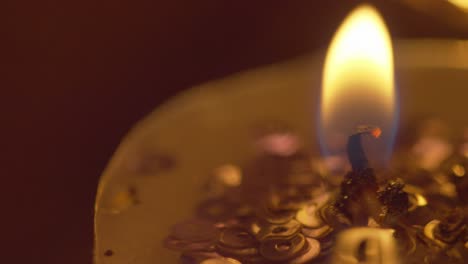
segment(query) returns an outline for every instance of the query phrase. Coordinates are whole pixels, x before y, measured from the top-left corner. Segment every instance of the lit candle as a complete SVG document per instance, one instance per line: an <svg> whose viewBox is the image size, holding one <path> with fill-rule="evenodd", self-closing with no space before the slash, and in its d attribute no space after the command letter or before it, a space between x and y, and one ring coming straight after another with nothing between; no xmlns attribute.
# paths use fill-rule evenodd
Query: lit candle
<svg viewBox="0 0 468 264"><path fill-rule="evenodd" d="M329 176L316 171L310 163L322 159L311 155L301 142L308 141L299 135L309 135L315 128L296 134L284 127L261 137L255 144L245 138L252 133L252 126L270 116L283 118L300 127L307 118L294 120L306 107L294 110L281 108L284 86L296 87L294 75L299 69L286 64L283 82L276 91L279 99L270 105L268 110L257 109L270 90L262 90L254 97L255 89L275 85L279 82L265 82L254 72L251 79L243 80L251 90L242 90L237 94L216 92L206 100L182 98L181 103L174 104L175 113L136 131L143 139L118 152L100 185L96 207L96 263L130 263L153 263L155 259L168 263L178 260L184 263L330 263L357 263L364 260L368 263L397 263L400 255L414 261L422 257L440 264L443 259L465 258L462 254L467 246L468 235L463 210L450 210L449 214L435 218L431 206L438 208L449 200L450 206L460 203L461 192L467 181L465 163L449 164L450 172L461 184L447 191L452 196L440 197L441 193L417 184L409 185L399 179L400 173L385 175L389 181L384 182L380 168L385 165L391 152L398 118L397 98L394 84L393 53L390 37L382 19L374 8L364 4L353 11L338 30L330 46L323 71L319 126L322 149L327 161L346 160L347 155L351 166L338 175L339 183L334 182ZM145 170L135 169L135 164L141 164L141 145L145 150L156 149L166 156L165 151L176 156L171 166L145 166ZM450 151L427 159L430 169L437 173ZM434 142L422 143L417 148L423 155L434 150ZM179 256L156 247L162 241L167 249L179 251ZM221 116L217 112L224 104L225 100L231 103ZM276 77L278 68L272 68L265 79ZM232 120L226 121L226 113L233 114L234 104L237 111ZM291 100L294 104L307 96L302 93ZM186 221L180 220L195 208L195 213ZM243 103L252 100L250 109L243 111ZM227 81L221 85L232 85L237 92L236 83ZM436 202L427 193L437 193ZM194 121L194 113L202 119ZM446 183L444 176L436 180ZM205 174L211 175L210 179L202 178ZM128 162L133 157L139 162ZM190 124L200 130L191 130Z"/></svg>

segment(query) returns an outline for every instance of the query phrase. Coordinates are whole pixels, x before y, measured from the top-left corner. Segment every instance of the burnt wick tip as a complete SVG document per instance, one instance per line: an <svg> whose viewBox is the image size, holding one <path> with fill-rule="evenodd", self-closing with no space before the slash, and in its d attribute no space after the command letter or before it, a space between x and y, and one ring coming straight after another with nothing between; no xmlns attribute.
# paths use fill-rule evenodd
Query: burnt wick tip
<svg viewBox="0 0 468 264"><path fill-rule="evenodd" d="M362 170L369 167L369 163L363 148L362 146L361 137L363 135L370 135L376 138L380 136L382 132L380 128L375 126L363 125L365 126L358 126L355 131L355 133L350 136L348 140L347 146L347 150L348 158L351 164L353 172L354 171Z"/></svg>

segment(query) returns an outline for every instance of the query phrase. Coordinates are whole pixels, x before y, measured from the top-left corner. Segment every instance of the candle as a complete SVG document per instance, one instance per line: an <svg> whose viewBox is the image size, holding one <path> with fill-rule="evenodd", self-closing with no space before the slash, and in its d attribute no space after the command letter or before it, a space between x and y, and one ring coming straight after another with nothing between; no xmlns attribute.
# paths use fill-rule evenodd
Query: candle
<svg viewBox="0 0 468 264"><path fill-rule="evenodd" d="M379 199L377 179L362 146L363 135L380 136L382 132L379 127L359 126L356 132L347 139L347 153L352 169L342 180L339 194L331 199L328 183L316 178L310 167L309 156L301 153L297 139L286 131L282 132L275 128L275 133L260 136L256 147L261 150L260 158L252 164L251 176L233 188L230 179L231 173L223 168L233 167L225 165L218 169L218 176L207 191L216 195L199 206L196 220L182 223L175 227L165 241L166 247L182 252L183 263L204 263L207 258L199 252L215 252L220 255L208 259L217 259L221 263L224 256L246 263L270 262L305 263L310 261L325 262L330 257L329 250L337 233L353 226L368 226L369 222L392 225L396 222L387 221L394 212L395 194L391 192L396 189L403 196L398 201L399 208L408 209L408 198L402 190L403 186L395 184L388 186L388 191L381 191L382 203ZM383 23L376 10L368 6L361 6L351 13L337 32L328 52L325 64L322 99L321 120L325 142L330 142L326 135L335 135L333 141L343 142L338 137L360 122L376 123L391 132L382 140L387 143L392 141L394 120L393 60L390 39ZM334 256L338 264L345 259L351 260L357 252L361 243L368 243L366 251L369 263L377 263L378 259L390 256L394 259L387 259L388 263L396 263L396 250L393 236L381 229L352 229L348 232L343 232L340 244L346 239L346 246L338 246ZM375 161L380 153L388 151L386 146L377 149L372 157ZM385 251L367 254L385 246ZM217 229L209 231L210 221ZM320 217L320 209L325 214ZM323 194L317 194L321 189Z"/></svg>
<svg viewBox="0 0 468 264"><path fill-rule="evenodd" d="M202 87L201 92L180 98L171 106L158 111L129 135L115 155L100 183L96 205L96 263L153 263L158 260L164 263L188 262L213 263L254 263L259 261L297 263L318 262L333 257L351 256L351 262L363 256L369 260L389 254L395 258L392 239L397 239L398 253L403 259L436 261L447 252L457 252L464 258L459 246L463 246L463 219L457 209L442 217L434 218L427 205L434 205L434 200L420 183L411 181L403 174L386 174L376 169L375 178L379 188L375 193L379 209L383 210L383 217L366 212L367 219L350 219L345 215L326 211L340 195L340 188L327 172L323 173L315 166L323 163L323 159L309 154L311 135L317 129L310 126L308 90L312 79L318 80L320 70L311 71L308 63L293 63L272 68L207 86L222 85L226 90L211 93ZM395 91L384 89L378 105L385 105L381 112L386 121L382 124L364 121L354 124L350 132L340 141L342 150L338 152L338 161L346 149L346 142L357 125L370 124L382 127L382 137L368 142L363 149L367 153L369 146L382 144L384 151L388 153L391 143L385 138L393 132L395 97L388 97ZM266 130L254 144L249 138L263 120L286 120L288 125ZM401 195L409 200L408 217L399 215ZM465 179L463 170L449 163L454 176L461 181ZM448 181L429 173L431 184L437 186ZM161 167L157 157L165 157L174 165ZM370 167L358 161L351 171ZM256 88L238 91L239 87L245 85ZM156 164L140 170L138 164ZM432 84L426 82L431 75L421 80L425 87ZM171 252L167 247L181 251L183 255ZM364 157L372 164L374 156L368 155ZM341 173L337 177L342 183L345 173ZM394 233L376 231L387 229L392 229ZM405 176L404 182L397 180L397 176ZM412 47L411 52L419 53L420 49ZM382 251L376 251L377 245L384 247ZM327 144L322 149L331 152ZM436 200L437 206L445 200ZM285 87L301 87L296 90ZM388 68L383 75L388 76ZM344 244L347 249L340 250ZM167 248L161 246L161 240Z"/></svg>

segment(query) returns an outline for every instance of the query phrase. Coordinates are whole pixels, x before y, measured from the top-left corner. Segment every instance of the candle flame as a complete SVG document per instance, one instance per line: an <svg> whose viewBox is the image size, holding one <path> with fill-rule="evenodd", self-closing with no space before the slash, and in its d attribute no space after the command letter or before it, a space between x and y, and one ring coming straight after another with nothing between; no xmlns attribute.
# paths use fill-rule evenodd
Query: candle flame
<svg viewBox="0 0 468 264"><path fill-rule="evenodd" d="M392 45L389 33L382 18L374 8L368 5L361 5L354 10L344 21L335 34L327 52L323 73L320 114L321 142L323 150L328 154L341 148L346 138L354 128L364 124L371 124L383 128L383 144L387 145L384 150L389 154L389 146L393 144L396 116L395 102L396 98L394 86L394 69ZM380 136L381 132L376 130L371 134L376 137Z"/></svg>
<svg viewBox="0 0 468 264"><path fill-rule="evenodd" d="M454 5L463 10L466 12L468 12L468 0L449 0L447 1Z"/></svg>

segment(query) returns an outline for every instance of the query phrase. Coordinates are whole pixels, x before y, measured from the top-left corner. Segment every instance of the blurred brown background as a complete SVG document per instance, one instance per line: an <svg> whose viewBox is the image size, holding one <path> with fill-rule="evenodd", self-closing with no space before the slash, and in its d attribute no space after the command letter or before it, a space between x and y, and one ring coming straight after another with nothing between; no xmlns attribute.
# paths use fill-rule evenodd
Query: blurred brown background
<svg viewBox="0 0 468 264"><path fill-rule="evenodd" d="M4 209L2 214L3 230L1 237L5 263L91 263L93 232L93 203L99 176L120 140L134 123L177 92L199 83L252 67L283 60L325 47L342 18L360 1L234 1L130 0L72 1L45 0L24 2L17 1L7 6L4 56L2 56L6 83L1 86L4 102L2 112L2 189ZM450 15L430 14L425 8L419 9L417 1L387 1L372 1L380 8L394 37L468 37L466 28L453 18L462 17L462 13L449 6Z"/></svg>

